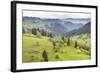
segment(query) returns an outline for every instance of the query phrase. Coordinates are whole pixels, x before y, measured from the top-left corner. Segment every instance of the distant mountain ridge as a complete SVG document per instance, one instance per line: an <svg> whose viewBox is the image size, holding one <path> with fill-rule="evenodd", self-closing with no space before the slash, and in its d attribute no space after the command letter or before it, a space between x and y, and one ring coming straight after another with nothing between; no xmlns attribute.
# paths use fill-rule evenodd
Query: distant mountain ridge
<svg viewBox="0 0 100 73"><path fill-rule="evenodd" d="M67 33L67 34L72 36L73 35L77 35L81 34L86 33L90 34L91 32L91 22L89 22L82 27L76 30L73 30Z"/></svg>
<svg viewBox="0 0 100 73"><path fill-rule="evenodd" d="M71 32L71 31L75 30L77 32L76 30L80 28L84 27L85 23L86 23L91 19L83 19L83 22L81 17L81 19L77 18L79 19L72 18L62 19L52 19L50 18L51 19L47 18L31 17L23 17L23 27L27 28L26 29L31 31L32 28L37 27L44 29L44 30L52 33L53 34L64 34L70 32L70 33L68 34L74 34L72 33Z"/></svg>

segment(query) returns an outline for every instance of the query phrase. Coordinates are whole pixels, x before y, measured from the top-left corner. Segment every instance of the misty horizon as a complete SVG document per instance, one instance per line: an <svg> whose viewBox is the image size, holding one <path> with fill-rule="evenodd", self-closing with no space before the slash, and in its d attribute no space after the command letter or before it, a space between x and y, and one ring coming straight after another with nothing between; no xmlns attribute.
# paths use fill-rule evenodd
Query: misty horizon
<svg viewBox="0 0 100 73"><path fill-rule="evenodd" d="M26 17L36 17L45 19L49 18L50 19L54 18L52 19L60 19L73 18L83 18L84 19L91 18L91 14L89 13L82 12L84 13L78 12L79 13L75 12L54 12L50 11L52 12L48 11L49 12L41 11L23 11L23 16Z"/></svg>

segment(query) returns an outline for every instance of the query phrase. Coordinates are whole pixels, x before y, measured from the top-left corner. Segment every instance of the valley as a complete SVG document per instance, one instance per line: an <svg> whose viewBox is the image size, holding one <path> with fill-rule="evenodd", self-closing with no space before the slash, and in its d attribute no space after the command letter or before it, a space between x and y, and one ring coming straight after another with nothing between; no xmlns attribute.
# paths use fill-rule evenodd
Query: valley
<svg viewBox="0 0 100 73"><path fill-rule="evenodd" d="M22 24L23 30L23 38L22 36L23 42L23 47L22 52L23 50L22 57L22 61L23 63L38 62L59 61L68 61L73 60L71 61L78 60L87 60L91 59L91 28L90 28L91 26L90 19L58 19L45 19L34 17L23 17L23 26ZM77 23L74 22L76 21Z"/></svg>

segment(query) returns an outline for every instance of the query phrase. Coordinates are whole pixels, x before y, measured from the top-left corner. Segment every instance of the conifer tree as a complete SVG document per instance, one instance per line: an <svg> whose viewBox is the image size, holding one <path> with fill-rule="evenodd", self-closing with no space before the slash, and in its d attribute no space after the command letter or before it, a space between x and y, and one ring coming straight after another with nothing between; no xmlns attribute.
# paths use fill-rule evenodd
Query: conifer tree
<svg viewBox="0 0 100 73"><path fill-rule="evenodd" d="M77 41L75 41L75 48L77 48Z"/></svg>
<svg viewBox="0 0 100 73"><path fill-rule="evenodd" d="M67 45L70 46L70 38L68 38Z"/></svg>
<svg viewBox="0 0 100 73"><path fill-rule="evenodd" d="M49 61L48 60L47 52L44 50L42 56L45 62Z"/></svg>

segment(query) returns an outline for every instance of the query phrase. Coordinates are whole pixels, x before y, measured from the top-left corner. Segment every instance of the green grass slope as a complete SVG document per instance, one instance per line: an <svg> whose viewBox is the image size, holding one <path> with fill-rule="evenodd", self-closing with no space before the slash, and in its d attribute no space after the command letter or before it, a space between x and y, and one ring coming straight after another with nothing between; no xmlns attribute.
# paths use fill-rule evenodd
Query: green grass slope
<svg viewBox="0 0 100 73"><path fill-rule="evenodd" d="M75 60L86 60L90 59L90 56L84 52L79 49L74 48L74 46L72 46L64 45L59 48L59 47L55 49L53 48L52 41L51 43L48 39L50 38L48 37L43 37L43 36L40 38L37 37L33 35L29 34L23 34L23 47L22 52L23 50L22 55L22 61L23 63L38 62L44 62L43 59L42 54L44 50L46 50L48 57L48 61L60 61Z"/></svg>

